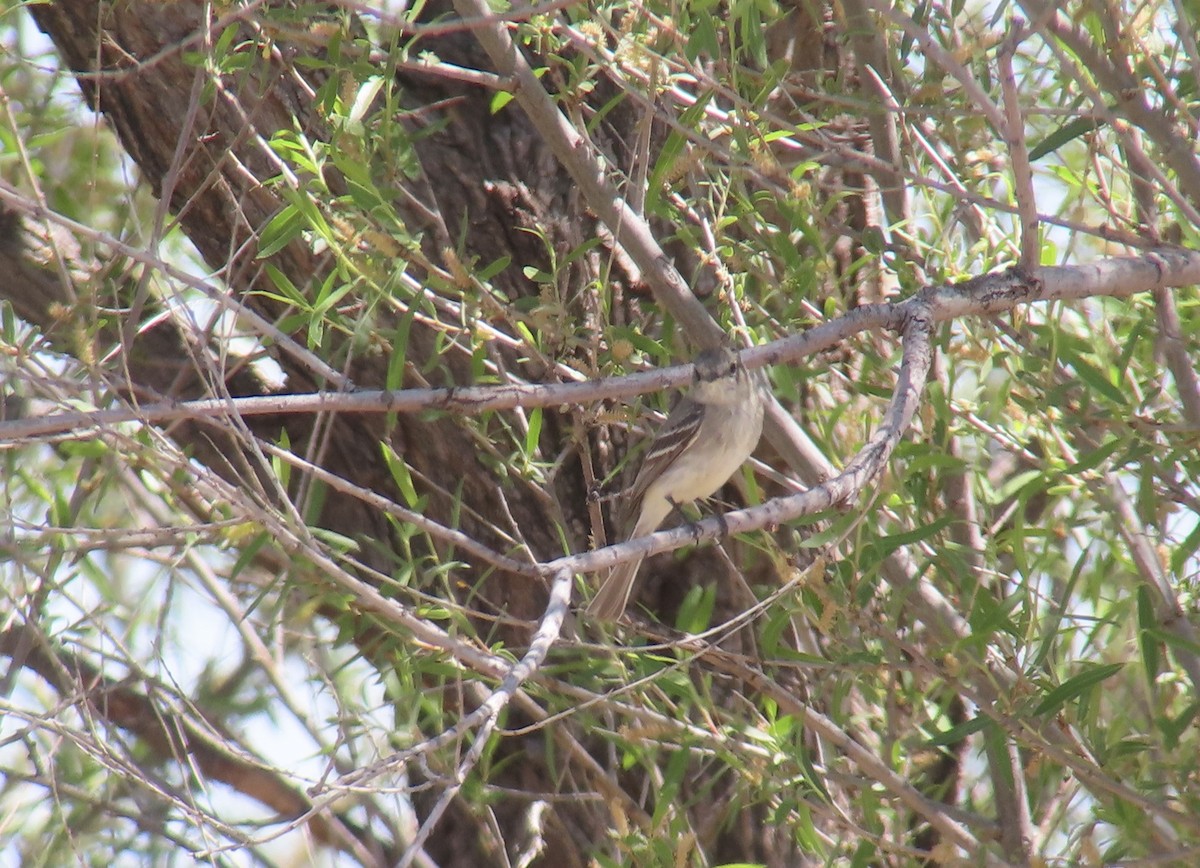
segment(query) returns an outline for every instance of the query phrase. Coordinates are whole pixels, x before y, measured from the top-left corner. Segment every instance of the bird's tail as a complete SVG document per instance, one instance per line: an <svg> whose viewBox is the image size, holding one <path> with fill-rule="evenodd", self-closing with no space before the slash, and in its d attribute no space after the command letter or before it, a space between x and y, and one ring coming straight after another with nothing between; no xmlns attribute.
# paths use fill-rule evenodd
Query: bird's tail
<svg viewBox="0 0 1200 868"><path fill-rule="evenodd" d="M587 615L597 620L612 621L619 619L626 609L633 585L643 559L639 559L615 566L585 611Z"/></svg>

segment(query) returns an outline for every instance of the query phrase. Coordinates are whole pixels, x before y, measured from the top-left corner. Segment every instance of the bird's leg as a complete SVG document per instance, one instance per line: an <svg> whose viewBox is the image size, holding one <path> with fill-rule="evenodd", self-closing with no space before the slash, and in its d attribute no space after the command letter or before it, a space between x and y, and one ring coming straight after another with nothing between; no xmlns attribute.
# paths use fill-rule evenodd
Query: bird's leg
<svg viewBox="0 0 1200 868"><path fill-rule="evenodd" d="M727 538L730 534L730 530L723 511L716 512L716 515L720 528L720 538Z"/></svg>
<svg viewBox="0 0 1200 868"><path fill-rule="evenodd" d="M691 523L683 509L684 504L682 504L670 496L668 495L666 499L672 508L670 515L678 515L683 521L683 523Z"/></svg>
<svg viewBox="0 0 1200 868"><path fill-rule="evenodd" d="M683 505L672 498L668 497L667 500L671 504L673 513L677 513L683 521L682 524L689 528L691 532L695 542L699 542L700 536L700 530L698 524L698 520L691 519L683 510Z"/></svg>
<svg viewBox="0 0 1200 868"><path fill-rule="evenodd" d="M597 481L592 484L587 493L587 503L608 502L614 500L624 492L607 490L605 485Z"/></svg>

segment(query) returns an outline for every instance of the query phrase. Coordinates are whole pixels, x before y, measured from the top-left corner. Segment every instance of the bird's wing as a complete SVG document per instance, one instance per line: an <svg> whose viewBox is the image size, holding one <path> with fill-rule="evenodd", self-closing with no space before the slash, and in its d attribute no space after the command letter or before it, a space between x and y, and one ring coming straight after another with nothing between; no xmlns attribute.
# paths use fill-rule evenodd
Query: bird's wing
<svg viewBox="0 0 1200 868"><path fill-rule="evenodd" d="M695 440L700 429L704 413L702 405L684 397L672 411L643 458L638 474L624 499L622 527L628 532L641 509L642 500L649 486L664 473L677 458L690 447Z"/></svg>

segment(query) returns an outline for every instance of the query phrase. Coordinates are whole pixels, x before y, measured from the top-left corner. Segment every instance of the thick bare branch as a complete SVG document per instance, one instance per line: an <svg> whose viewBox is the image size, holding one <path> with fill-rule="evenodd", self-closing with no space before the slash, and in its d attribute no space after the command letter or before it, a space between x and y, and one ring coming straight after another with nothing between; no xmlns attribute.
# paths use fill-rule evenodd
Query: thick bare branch
<svg viewBox="0 0 1200 868"><path fill-rule="evenodd" d="M1075 301L1099 296L1122 297L1158 289L1200 284L1200 253L1168 248L1135 257L1109 259L1083 266L1064 266L1036 268L1027 279L1015 273L985 275L959 285L937 287L906 301L860 307L843 316L784 339L745 350L741 355L750 368L800 361L862 332L897 329L915 303L928 306L932 323L965 317L997 314L1036 302ZM645 392L678 387L689 381L691 365L681 366L597 381L393 391L363 390L352 392L299 394L141 405L138 409L55 414L39 418L0 423L0 444L16 444L35 438L136 421L153 424L186 418L208 420L232 412L245 416L324 412L383 413L411 413L432 409L469 415L516 407L546 407L632 397Z"/></svg>

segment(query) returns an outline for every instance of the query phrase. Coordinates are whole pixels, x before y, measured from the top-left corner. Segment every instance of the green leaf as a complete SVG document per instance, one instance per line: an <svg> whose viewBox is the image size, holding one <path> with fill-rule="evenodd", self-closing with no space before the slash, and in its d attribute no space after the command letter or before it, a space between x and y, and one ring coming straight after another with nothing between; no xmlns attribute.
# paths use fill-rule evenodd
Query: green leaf
<svg viewBox="0 0 1200 868"><path fill-rule="evenodd" d="M1098 118L1081 117L1070 121L1048 135L1029 149L1029 160L1034 161L1055 151L1067 143L1106 126L1106 122Z"/></svg>
<svg viewBox="0 0 1200 868"><path fill-rule="evenodd" d="M926 742L930 747L937 747L954 745L994 724L987 716L979 715L941 732Z"/></svg>
<svg viewBox="0 0 1200 868"><path fill-rule="evenodd" d="M872 545L874 556L882 557L900 548L906 547L935 536L955 520L955 516L944 514L933 521L906 532L884 536Z"/></svg>
<svg viewBox="0 0 1200 868"><path fill-rule="evenodd" d="M716 600L715 586L709 588L697 586L690 589L685 597L675 620L675 627L686 633L698 633L707 628L710 623Z"/></svg>
<svg viewBox="0 0 1200 868"><path fill-rule="evenodd" d="M347 281L338 281L337 271L330 273L322 285L313 304L313 313L321 317L326 313L351 290L355 287L354 283Z"/></svg>
<svg viewBox="0 0 1200 868"><path fill-rule="evenodd" d="M1114 436L1093 450L1086 453L1075 463L1066 468L1066 473L1077 474L1090 470L1100 465L1127 442L1124 438Z"/></svg>
<svg viewBox="0 0 1200 868"><path fill-rule="evenodd" d="M719 42L714 23L716 19L712 15L700 14L695 17L692 29L685 47L685 55L691 61L695 61L702 53L712 59L721 56Z"/></svg>
<svg viewBox="0 0 1200 868"><path fill-rule="evenodd" d="M1052 613L1044 619L1041 625L1042 637L1037 650L1027 666L1030 671L1038 669L1043 665L1059 635L1059 629L1070 602L1074 597L1075 589L1085 567L1089 562L1091 551L1091 546L1080 553L1067 583L1059 595L1059 601Z"/></svg>
<svg viewBox="0 0 1200 868"><path fill-rule="evenodd" d="M310 306L308 301L298 289L282 271L272 263L264 263L264 269L272 282L280 292L281 296L270 296L284 302L295 305L303 310L309 310Z"/></svg>
<svg viewBox="0 0 1200 868"><path fill-rule="evenodd" d="M1147 630L1147 634L1170 648L1176 648L1188 654L1200 656L1200 643L1195 642L1158 627Z"/></svg>
<svg viewBox="0 0 1200 868"><path fill-rule="evenodd" d="M421 500L415 489L409 469L403 459L386 443L381 443L381 452L393 480L397 486L409 508L414 510L419 508Z"/></svg>
<svg viewBox="0 0 1200 868"><path fill-rule="evenodd" d="M534 347L540 346L540 343L537 339L534 334L524 322L517 320L514 324L516 329L528 344Z"/></svg>
<svg viewBox="0 0 1200 868"><path fill-rule="evenodd" d="M661 787L658 794L657 801L652 821L652 825L656 828L660 827L666 814L677 809L677 800L691 757L690 751L681 745L681 749L673 751L667 763Z"/></svg>
<svg viewBox="0 0 1200 868"><path fill-rule="evenodd" d="M307 228L313 231L331 247L336 247L336 239L316 201L312 196L317 194L302 190L290 196L291 201L295 204L298 211L305 223Z"/></svg>
<svg viewBox="0 0 1200 868"><path fill-rule="evenodd" d="M50 512L50 521L53 526L61 528L69 527L73 524L72 519L73 512L70 503L62 489L56 488L53 492Z"/></svg>
<svg viewBox="0 0 1200 868"><path fill-rule="evenodd" d="M669 134L666 141L658 151L658 155L647 182L646 200L645 209L652 212L656 210L667 178L673 174L675 166L687 147L687 140L684 134L676 130ZM697 125L713 96L712 91L706 91L700 95L696 102L682 113L679 120L679 129L690 129Z"/></svg>
<svg viewBox="0 0 1200 868"><path fill-rule="evenodd" d="M1153 603L1149 589L1143 585L1138 587L1136 597L1139 629L1138 638L1148 684L1151 689L1160 670L1161 661L1160 654L1160 643L1152 636L1158 626Z"/></svg>
<svg viewBox="0 0 1200 868"><path fill-rule="evenodd" d="M491 99L489 107L490 113L494 115L498 113L508 104L513 100L515 95L511 92L507 91L497 91Z"/></svg>
<svg viewBox="0 0 1200 868"><path fill-rule="evenodd" d="M384 200L378 189L372 184L365 184L359 181L347 179L347 187L356 207L365 212L371 212L384 204Z"/></svg>
<svg viewBox="0 0 1200 868"><path fill-rule="evenodd" d="M292 467L292 463L277 455L273 455L271 460L274 473L280 484L285 491L289 486ZM290 439L286 428L281 428L277 445L283 450L287 452L291 451Z"/></svg>
<svg viewBox="0 0 1200 868"><path fill-rule="evenodd" d="M1169 750L1173 750L1178 747L1180 736L1191 727L1200 710L1200 700L1189 704L1179 716L1174 719L1164 717L1158 721L1160 730L1163 732L1164 742Z"/></svg>
<svg viewBox="0 0 1200 868"><path fill-rule="evenodd" d="M269 257L285 247L301 234L306 227L303 216L296 206L289 204L283 207L263 228L260 234L257 257L261 259Z"/></svg>
<svg viewBox="0 0 1200 868"><path fill-rule="evenodd" d="M409 307L397 324L392 336L392 349L388 362L388 366L385 379L385 389L392 391L402 389L407 356L409 333L416 314L416 305Z"/></svg>
<svg viewBox="0 0 1200 868"><path fill-rule="evenodd" d="M321 527L314 526L309 529L314 537L324 542L336 550L344 553L359 551L358 542L352 538Z"/></svg>
<svg viewBox="0 0 1200 868"><path fill-rule="evenodd" d="M1200 522L1196 522L1188 536L1171 551L1170 560L1171 572L1178 575L1185 565L1193 556L1200 546Z"/></svg>
<svg viewBox="0 0 1200 868"><path fill-rule="evenodd" d="M848 530L861 521L861 515L856 513L848 513L832 510L828 513L812 516L803 516L788 524L800 527L810 525L814 520L820 518L824 520L817 524L813 532L805 534L803 538L796 543L799 548L806 549L820 548L831 543L841 540L846 534Z"/></svg>
<svg viewBox="0 0 1200 868"><path fill-rule="evenodd" d="M481 282L485 282L505 270L511 263L511 257L506 255L497 259L475 272L475 279Z"/></svg>
<svg viewBox="0 0 1200 868"><path fill-rule="evenodd" d="M1048 693L1035 709L1034 713L1039 716L1055 713L1070 701L1087 693L1096 686L1124 669L1125 663L1115 663L1113 664L1088 664L1081 673L1071 678Z"/></svg>
<svg viewBox="0 0 1200 868"><path fill-rule="evenodd" d="M528 413L528 427L525 438L525 454L527 461L535 455L539 445L543 419L543 408L539 407L535 407Z"/></svg>
<svg viewBox="0 0 1200 868"><path fill-rule="evenodd" d="M249 542L239 542L240 552L230 572L229 581L233 580L252 562L259 552L272 538L270 534L264 531L255 535Z"/></svg>
<svg viewBox="0 0 1200 868"><path fill-rule="evenodd" d="M1114 384L1109 376L1100 368L1081 354L1076 353L1065 341L1060 346L1060 355L1063 361L1071 367L1079 378L1086 384L1114 403L1123 406L1129 403L1128 397Z"/></svg>
<svg viewBox="0 0 1200 868"><path fill-rule="evenodd" d="M1033 486L1037 484L1027 495L1031 494L1039 488L1044 488L1047 482L1046 471L1042 469L1034 469L1019 473L1007 479L1004 484L996 494L996 503L1002 502L1015 496L1028 486Z"/></svg>

